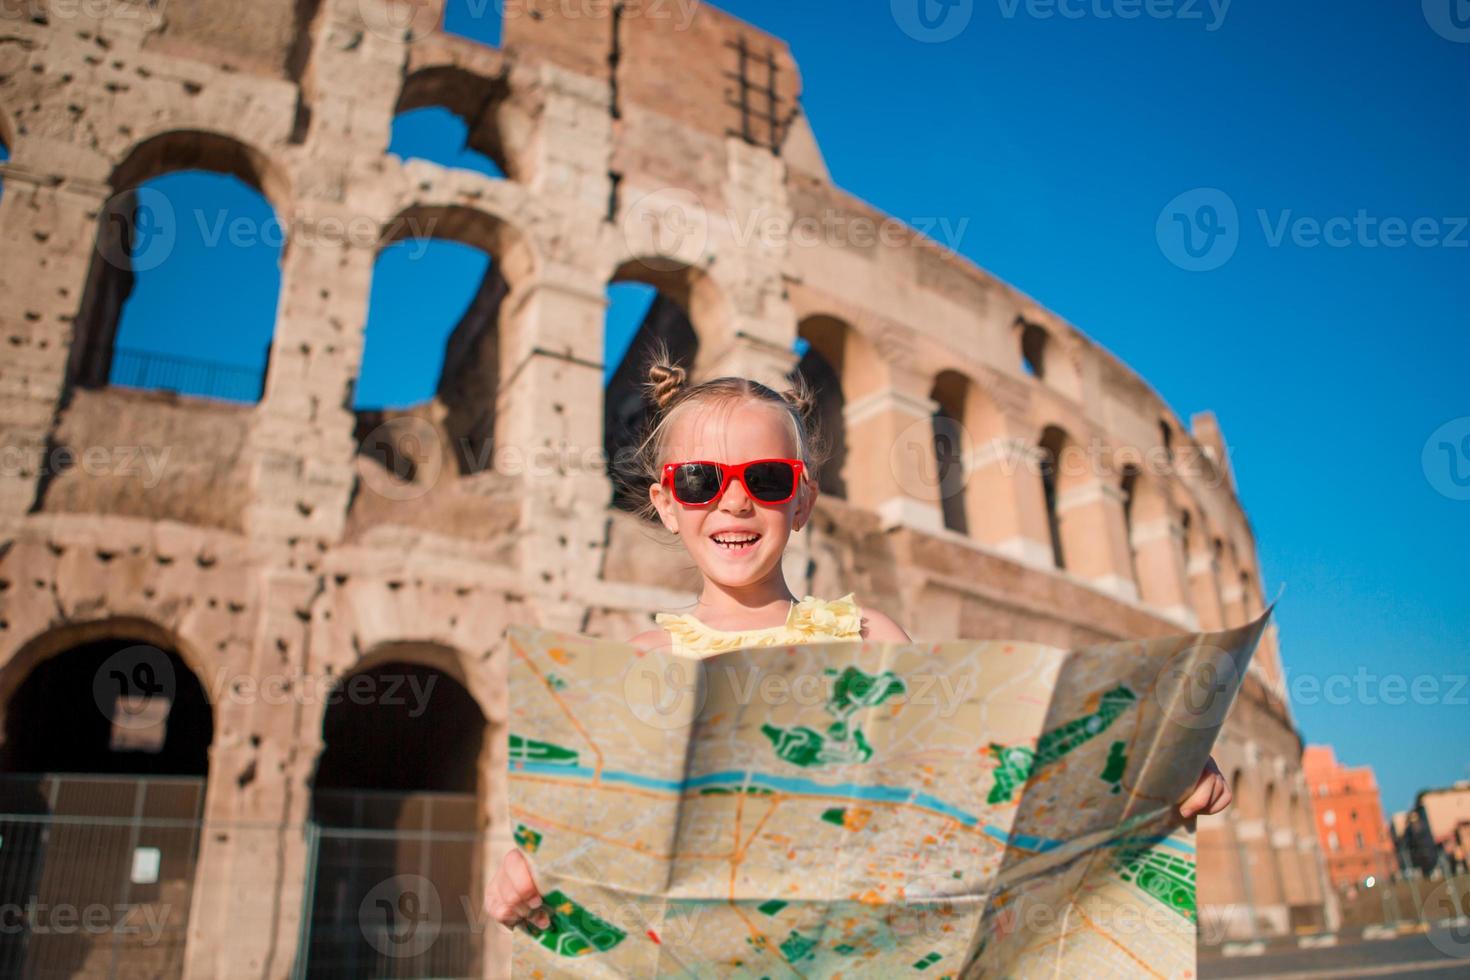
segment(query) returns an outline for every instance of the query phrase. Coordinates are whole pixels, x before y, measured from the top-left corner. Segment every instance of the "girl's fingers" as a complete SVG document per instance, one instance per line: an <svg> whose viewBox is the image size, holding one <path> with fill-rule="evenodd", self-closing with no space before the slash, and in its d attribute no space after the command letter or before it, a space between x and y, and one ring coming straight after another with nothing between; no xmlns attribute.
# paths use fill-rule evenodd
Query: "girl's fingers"
<svg viewBox="0 0 1470 980"><path fill-rule="evenodd" d="M508 852L492 882L491 915L502 924L513 929L523 921L544 929L550 926L549 912L542 907L542 899L529 863L519 849Z"/></svg>
<svg viewBox="0 0 1470 980"><path fill-rule="evenodd" d="M517 901L528 902L531 908L539 907L541 903L540 892L535 882L533 873L528 861L522 852L517 849L509 852L502 865L507 878L514 890Z"/></svg>
<svg viewBox="0 0 1470 980"><path fill-rule="evenodd" d="M1199 781L1189 795L1179 806L1180 815L1186 818L1193 816L1210 803L1211 795L1211 781L1209 777L1202 775Z"/></svg>

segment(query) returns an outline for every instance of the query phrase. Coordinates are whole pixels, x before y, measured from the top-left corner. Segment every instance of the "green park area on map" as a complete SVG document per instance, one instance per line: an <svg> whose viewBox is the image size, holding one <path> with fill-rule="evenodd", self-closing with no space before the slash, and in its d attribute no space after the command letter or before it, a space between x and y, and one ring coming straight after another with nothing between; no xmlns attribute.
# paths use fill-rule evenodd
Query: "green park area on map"
<svg viewBox="0 0 1470 980"><path fill-rule="evenodd" d="M517 628L507 634L510 683L508 819L514 841L533 862L553 922L537 935L516 932L515 976L931 977L1065 974L1195 976L1195 858L1192 834L1178 824L1173 805L1197 779L1265 621L1225 633L1115 643L1074 651L998 641L894 644L827 643L726 652L698 661L580 636Z"/></svg>

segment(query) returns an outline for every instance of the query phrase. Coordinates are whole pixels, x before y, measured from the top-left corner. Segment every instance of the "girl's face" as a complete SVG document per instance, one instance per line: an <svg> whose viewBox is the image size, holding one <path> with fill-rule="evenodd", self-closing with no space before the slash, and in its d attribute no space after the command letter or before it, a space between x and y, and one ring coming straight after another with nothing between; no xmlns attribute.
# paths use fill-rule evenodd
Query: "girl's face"
<svg viewBox="0 0 1470 980"><path fill-rule="evenodd" d="M669 490L658 483L650 484L650 496L665 527L677 534L706 578L730 589L761 583L777 569L793 527L798 529L807 522L818 491L804 472L794 499L775 506L752 500L738 479L732 479L722 495L704 506L686 506L675 500ZM674 419L658 468L670 462L709 461L732 464L761 459L800 458L800 449L789 418L781 408L750 399L705 405L691 404ZM755 539L747 544L722 544L720 540L746 540Z"/></svg>

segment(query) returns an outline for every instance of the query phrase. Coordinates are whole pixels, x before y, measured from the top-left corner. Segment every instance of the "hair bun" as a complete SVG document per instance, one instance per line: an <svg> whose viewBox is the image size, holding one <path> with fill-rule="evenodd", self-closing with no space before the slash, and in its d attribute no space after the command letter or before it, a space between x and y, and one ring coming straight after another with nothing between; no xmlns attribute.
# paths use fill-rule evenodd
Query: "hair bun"
<svg viewBox="0 0 1470 980"><path fill-rule="evenodd" d="M660 411L665 410L686 386L688 377L686 370L682 367L668 359L666 355L660 355L649 368L647 386L650 398Z"/></svg>
<svg viewBox="0 0 1470 980"><path fill-rule="evenodd" d="M794 407L803 419L809 418L816 405L816 393L803 375L796 374L793 379L793 386L781 393L781 397L787 402Z"/></svg>

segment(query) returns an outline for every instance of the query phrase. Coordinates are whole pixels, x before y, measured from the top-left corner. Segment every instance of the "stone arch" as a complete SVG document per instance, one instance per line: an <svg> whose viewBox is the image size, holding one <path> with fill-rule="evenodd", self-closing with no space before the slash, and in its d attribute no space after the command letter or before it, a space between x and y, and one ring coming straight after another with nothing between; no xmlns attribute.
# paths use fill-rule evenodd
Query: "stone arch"
<svg viewBox="0 0 1470 980"><path fill-rule="evenodd" d="M797 367L816 393L815 424L823 456L817 477L823 492L846 499L848 495L849 468L847 412L852 404L880 385L878 374L879 357L872 345L845 318L827 313L811 313L798 321L798 336L808 347Z"/></svg>
<svg viewBox="0 0 1470 980"><path fill-rule="evenodd" d="M962 373L946 369L936 376L930 395L936 406L933 418L933 436L940 506L945 528L961 534L969 534L966 494L967 471L973 449L965 423L973 382Z"/></svg>
<svg viewBox="0 0 1470 980"><path fill-rule="evenodd" d="M484 271L457 320L445 329L438 375L423 384L429 401L406 408L385 407L382 403L360 405L364 373L372 368L368 356L379 356L384 349L374 344L373 311L370 304L368 323L364 325L363 358L350 395L359 453L377 462L396 478L412 482L421 468L437 473L445 465L464 475L489 467L500 375L504 301L513 289L534 277L538 264L536 252L520 228L504 217L479 208L453 204L416 203L407 207L383 225L374 277L382 276L384 264L401 257L388 251L401 243L422 243L419 251L402 253L408 261L427 261L426 251L438 242L450 242L485 256ZM421 438L426 424L435 432L435 439ZM374 288L383 289L389 280L377 277ZM378 293L378 302L390 302Z"/></svg>
<svg viewBox="0 0 1470 980"><path fill-rule="evenodd" d="M25 933L6 943L7 962L43 963L64 975L86 975L85 965L110 959L114 971L180 976L194 893L210 876L198 870L205 797L210 775L216 723L207 687L171 632L148 620L120 617L50 629L20 647L0 671L5 739L0 755L0 811L6 813L0 857L0 904L34 902L40 907L60 902L80 907L115 903L120 895L130 895L140 920L157 925L149 943L89 931ZM149 887L139 888L133 869L146 846L158 861Z"/></svg>
<svg viewBox="0 0 1470 980"><path fill-rule="evenodd" d="M1031 323L1022 320L1017 322L1017 328L1022 369L1027 374L1039 380L1046 380L1049 356L1053 348L1049 332L1039 324Z"/></svg>
<svg viewBox="0 0 1470 980"><path fill-rule="evenodd" d="M1065 429L1057 425L1048 425L1043 429L1038 444L1041 454L1040 478L1042 483L1054 567L1066 569L1069 551L1074 556L1085 543L1069 526L1066 517L1068 493L1082 488L1087 483L1085 459L1080 446Z"/></svg>
<svg viewBox="0 0 1470 980"><path fill-rule="evenodd" d="M633 452L647 429L650 409L643 388L650 356L662 345L673 361L689 372L692 380L699 380L710 340L726 335L730 319L728 303L723 291L706 270L661 259L648 257L628 259L610 273L607 288L634 283L644 287L646 309L633 331L619 365L607 378L604 393L603 440L615 505L637 511L647 500L645 485ZM608 344L605 321L604 345Z"/></svg>
<svg viewBox="0 0 1470 980"><path fill-rule="evenodd" d="M303 953L308 965L346 967L354 975L376 975L385 967L384 953L400 930L388 917L374 918L384 880L395 882L389 904L411 891L423 910L438 907L440 928L434 942L396 959L392 971L423 975L475 976L483 953L474 915L483 899L490 763L494 742L485 705L473 694L458 652L435 643L400 641L377 645L340 679L322 717L322 746L312 781L311 816L316 865L308 871L316 886L307 901L313 942Z"/></svg>
<svg viewBox="0 0 1470 980"><path fill-rule="evenodd" d="M139 643L148 644L176 652L196 681L207 677L209 664L186 638L148 618L136 616L114 616L83 622L76 622L44 630L22 643L0 668L0 733L8 726L6 707L22 682L40 664L77 647L116 637L130 637ZM214 693L204 684L203 689L207 698Z"/></svg>
<svg viewBox="0 0 1470 980"><path fill-rule="evenodd" d="M107 182L112 195L99 213L94 252L74 329L67 372L67 386L105 387L113 367L117 331L124 304L133 290L139 264L158 265L170 252L169 227L177 234L181 217L155 214L153 209L169 207L147 198L142 185L157 178L194 170L237 179L264 198L281 224L282 254L290 246L283 216L290 214L292 191L287 176L266 153L234 137L214 131L175 129L153 135L133 145L114 169ZM190 387L200 372L207 387L211 378L224 378L223 387L237 400L259 401L270 360L266 351L266 366L258 379L231 372L228 365L203 365L184 363L135 364L141 387L157 387L151 379L161 377L184 379ZM134 252L140 240L145 242L143 258ZM146 242L156 242L155 251L149 254Z"/></svg>
<svg viewBox="0 0 1470 980"><path fill-rule="evenodd" d="M1079 341L1067 332L1065 327L1046 322L1050 317L1038 314L1019 316L1012 327L1022 372L1060 393L1075 400L1081 398L1081 383L1077 361Z"/></svg>
<svg viewBox="0 0 1470 980"><path fill-rule="evenodd" d="M1123 468L1120 486L1133 577L1141 602L1161 608L1177 605L1180 599L1182 555L1175 538L1171 505L1166 491L1159 479L1143 467L1127 463Z"/></svg>
<svg viewBox="0 0 1470 980"><path fill-rule="evenodd" d="M1184 499L1181 523L1183 529L1190 602L1202 630L1211 631L1223 628L1224 624L1213 550L1213 536L1202 510L1191 494L1180 486L1180 492Z"/></svg>
<svg viewBox="0 0 1470 980"><path fill-rule="evenodd" d="M395 118L425 109L442 108L460 120L465 126L465 146L491 160L506 177L524 182L528 177L526 164L514 150L526 141L507 138L507 130L516 131L519 116L512 111L509 86L505 77L481 75L456 65L429 65L413 71L405 77L394 111Z"/></svg>

